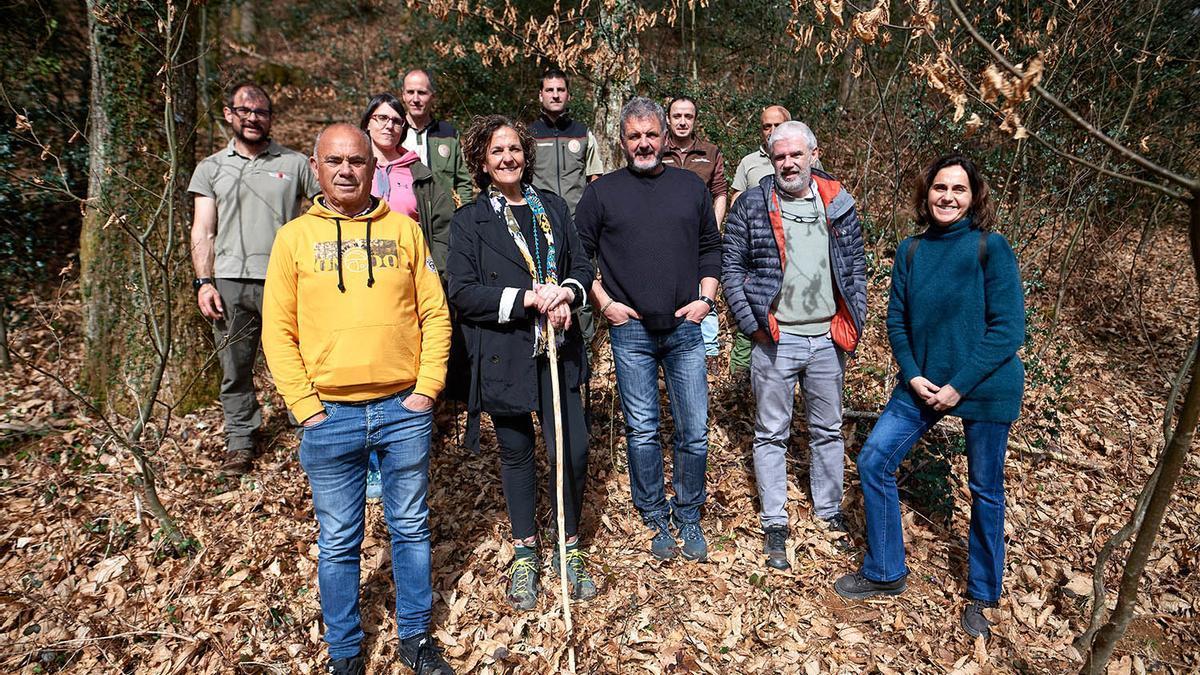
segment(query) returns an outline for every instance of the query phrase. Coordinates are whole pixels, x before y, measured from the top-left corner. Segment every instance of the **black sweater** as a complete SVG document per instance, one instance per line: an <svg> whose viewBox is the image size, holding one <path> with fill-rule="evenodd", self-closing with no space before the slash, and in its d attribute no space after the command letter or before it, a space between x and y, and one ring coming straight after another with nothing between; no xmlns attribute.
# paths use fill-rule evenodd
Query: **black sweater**
<svg viewBox="0 0 1200 675"><path fill-rule="evenodd" d="M721 278L721 244L709 191L701 179L692 172L672 167L665 167L656 177L636 174L626 168L605 175L587 186L577 208L575 220L584 249L588 256L598 260L604 289L614 300L630 306L640 315L647 330L671 330L682 321L674 316L676 310L698 298L698 284L703 277Z"/></svg>

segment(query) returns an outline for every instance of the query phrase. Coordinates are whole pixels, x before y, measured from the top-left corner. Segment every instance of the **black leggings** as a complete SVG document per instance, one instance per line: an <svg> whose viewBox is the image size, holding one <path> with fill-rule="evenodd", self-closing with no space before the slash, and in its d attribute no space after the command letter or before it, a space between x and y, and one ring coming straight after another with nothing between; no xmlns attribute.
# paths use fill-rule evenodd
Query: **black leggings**
<svg viewBox="0 0 1200 675"><path fill-rule="evenodd" d="M532 413L507 416L491 415L500 449L501 475L513 537L523 540L536 535L535 520L537 493L534 431ZM568 537L576 535L581 511L587 471L588 441L580 392L564 385L560 365L560 391L562 408L564 467L565 530ZM552 522L557 523L557 500L553 404L553 397L548 360L540 356L537 360L539 392L537 413L542 429L549 462L548 481Z"/></svg>

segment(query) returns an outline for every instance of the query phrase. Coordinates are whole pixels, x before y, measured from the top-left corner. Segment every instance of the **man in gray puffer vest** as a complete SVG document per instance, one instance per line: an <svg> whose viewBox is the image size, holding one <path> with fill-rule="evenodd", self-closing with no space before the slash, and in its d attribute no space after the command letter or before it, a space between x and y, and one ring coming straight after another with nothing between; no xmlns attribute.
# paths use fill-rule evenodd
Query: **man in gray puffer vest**
<svg viewBox="0 0 1200 675"><path fill-rule="evenodd" d="M865 246L853 199L830 174L811 168L820 154L814 134L804 123L789 121L776 128L765 145L775 171L738 199L727 218L723 252L723 284L727 302L740 330L753 340L750 373L756 404L754 462L769 566L787 570L786 541L788 532L786 455L796 386L799 382L805 398L810 439L810 484L813 514L844 539L847 528L841 511L844 465L844 442L841 433L845 356L853 353L863 329L866 311Z"/></svg>

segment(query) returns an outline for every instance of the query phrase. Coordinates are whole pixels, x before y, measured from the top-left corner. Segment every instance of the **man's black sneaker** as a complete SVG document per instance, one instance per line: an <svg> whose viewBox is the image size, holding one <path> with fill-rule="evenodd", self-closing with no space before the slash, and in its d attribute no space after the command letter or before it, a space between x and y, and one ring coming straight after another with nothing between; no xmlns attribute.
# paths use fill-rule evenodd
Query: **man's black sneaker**
<svg viewBox="0 0 1200 675"><path fill-rule="evenodd" d="M398 653L402 661L414 671L415 675L455 675L453 670L441 655L441 651L431 634L426 633L414 636L400 641Z"/></svg>
<svg viewBox="0 0 1200 675"><path fill-rule="evenodd" d="M886 583L876 582L866 578L859 572L840 577L834 584L834 589L837 594L844 598L856 600L864 599L880 595L899 595L907 589L906 576L895 581Z"/></svg>
<svg viewBox="0 0 1200 675"><path fill-rule="evenodd" d="M365 659L361 654L350 658L332 659L327 665L326 671L327 675L365 675Z"/></svg>
<svg viewBox="0 0 1200 675"><path fill-rule="evenodd" d="M786 525L772 525L764 528L764 551L767 555L767 565L775 569L786 570L790 568L786 553L786 542L788 534L788 529Z"/></svg>
<svg viewBox="0 0 1200 675"><path fill-rule="evenodd" d="M973 638L981 636L986 640L991 638L990 622L983 613L984 609L996 607L993 603L972 599L964 609L961 618L961 624L964 630Z"/></svg>

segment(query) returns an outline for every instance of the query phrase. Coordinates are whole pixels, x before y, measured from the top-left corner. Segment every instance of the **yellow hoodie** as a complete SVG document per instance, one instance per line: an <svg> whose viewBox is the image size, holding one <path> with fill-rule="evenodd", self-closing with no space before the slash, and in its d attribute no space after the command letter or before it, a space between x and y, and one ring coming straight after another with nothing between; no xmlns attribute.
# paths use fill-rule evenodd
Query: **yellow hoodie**
<svg viewBox="0 0 1200 675"><path fill-rule="evenodd" d="M442 286L419 225L409 217L391 211L383 200L363 215L351 218L325 207L320 196L306 213L284 225L277 233L269 260L264 295L262 345L277 388L298 421L324 411L320 401L363 401L383 397L411 387L417 392L435 399L444 386L451 332L449 314Z"/></svg>

